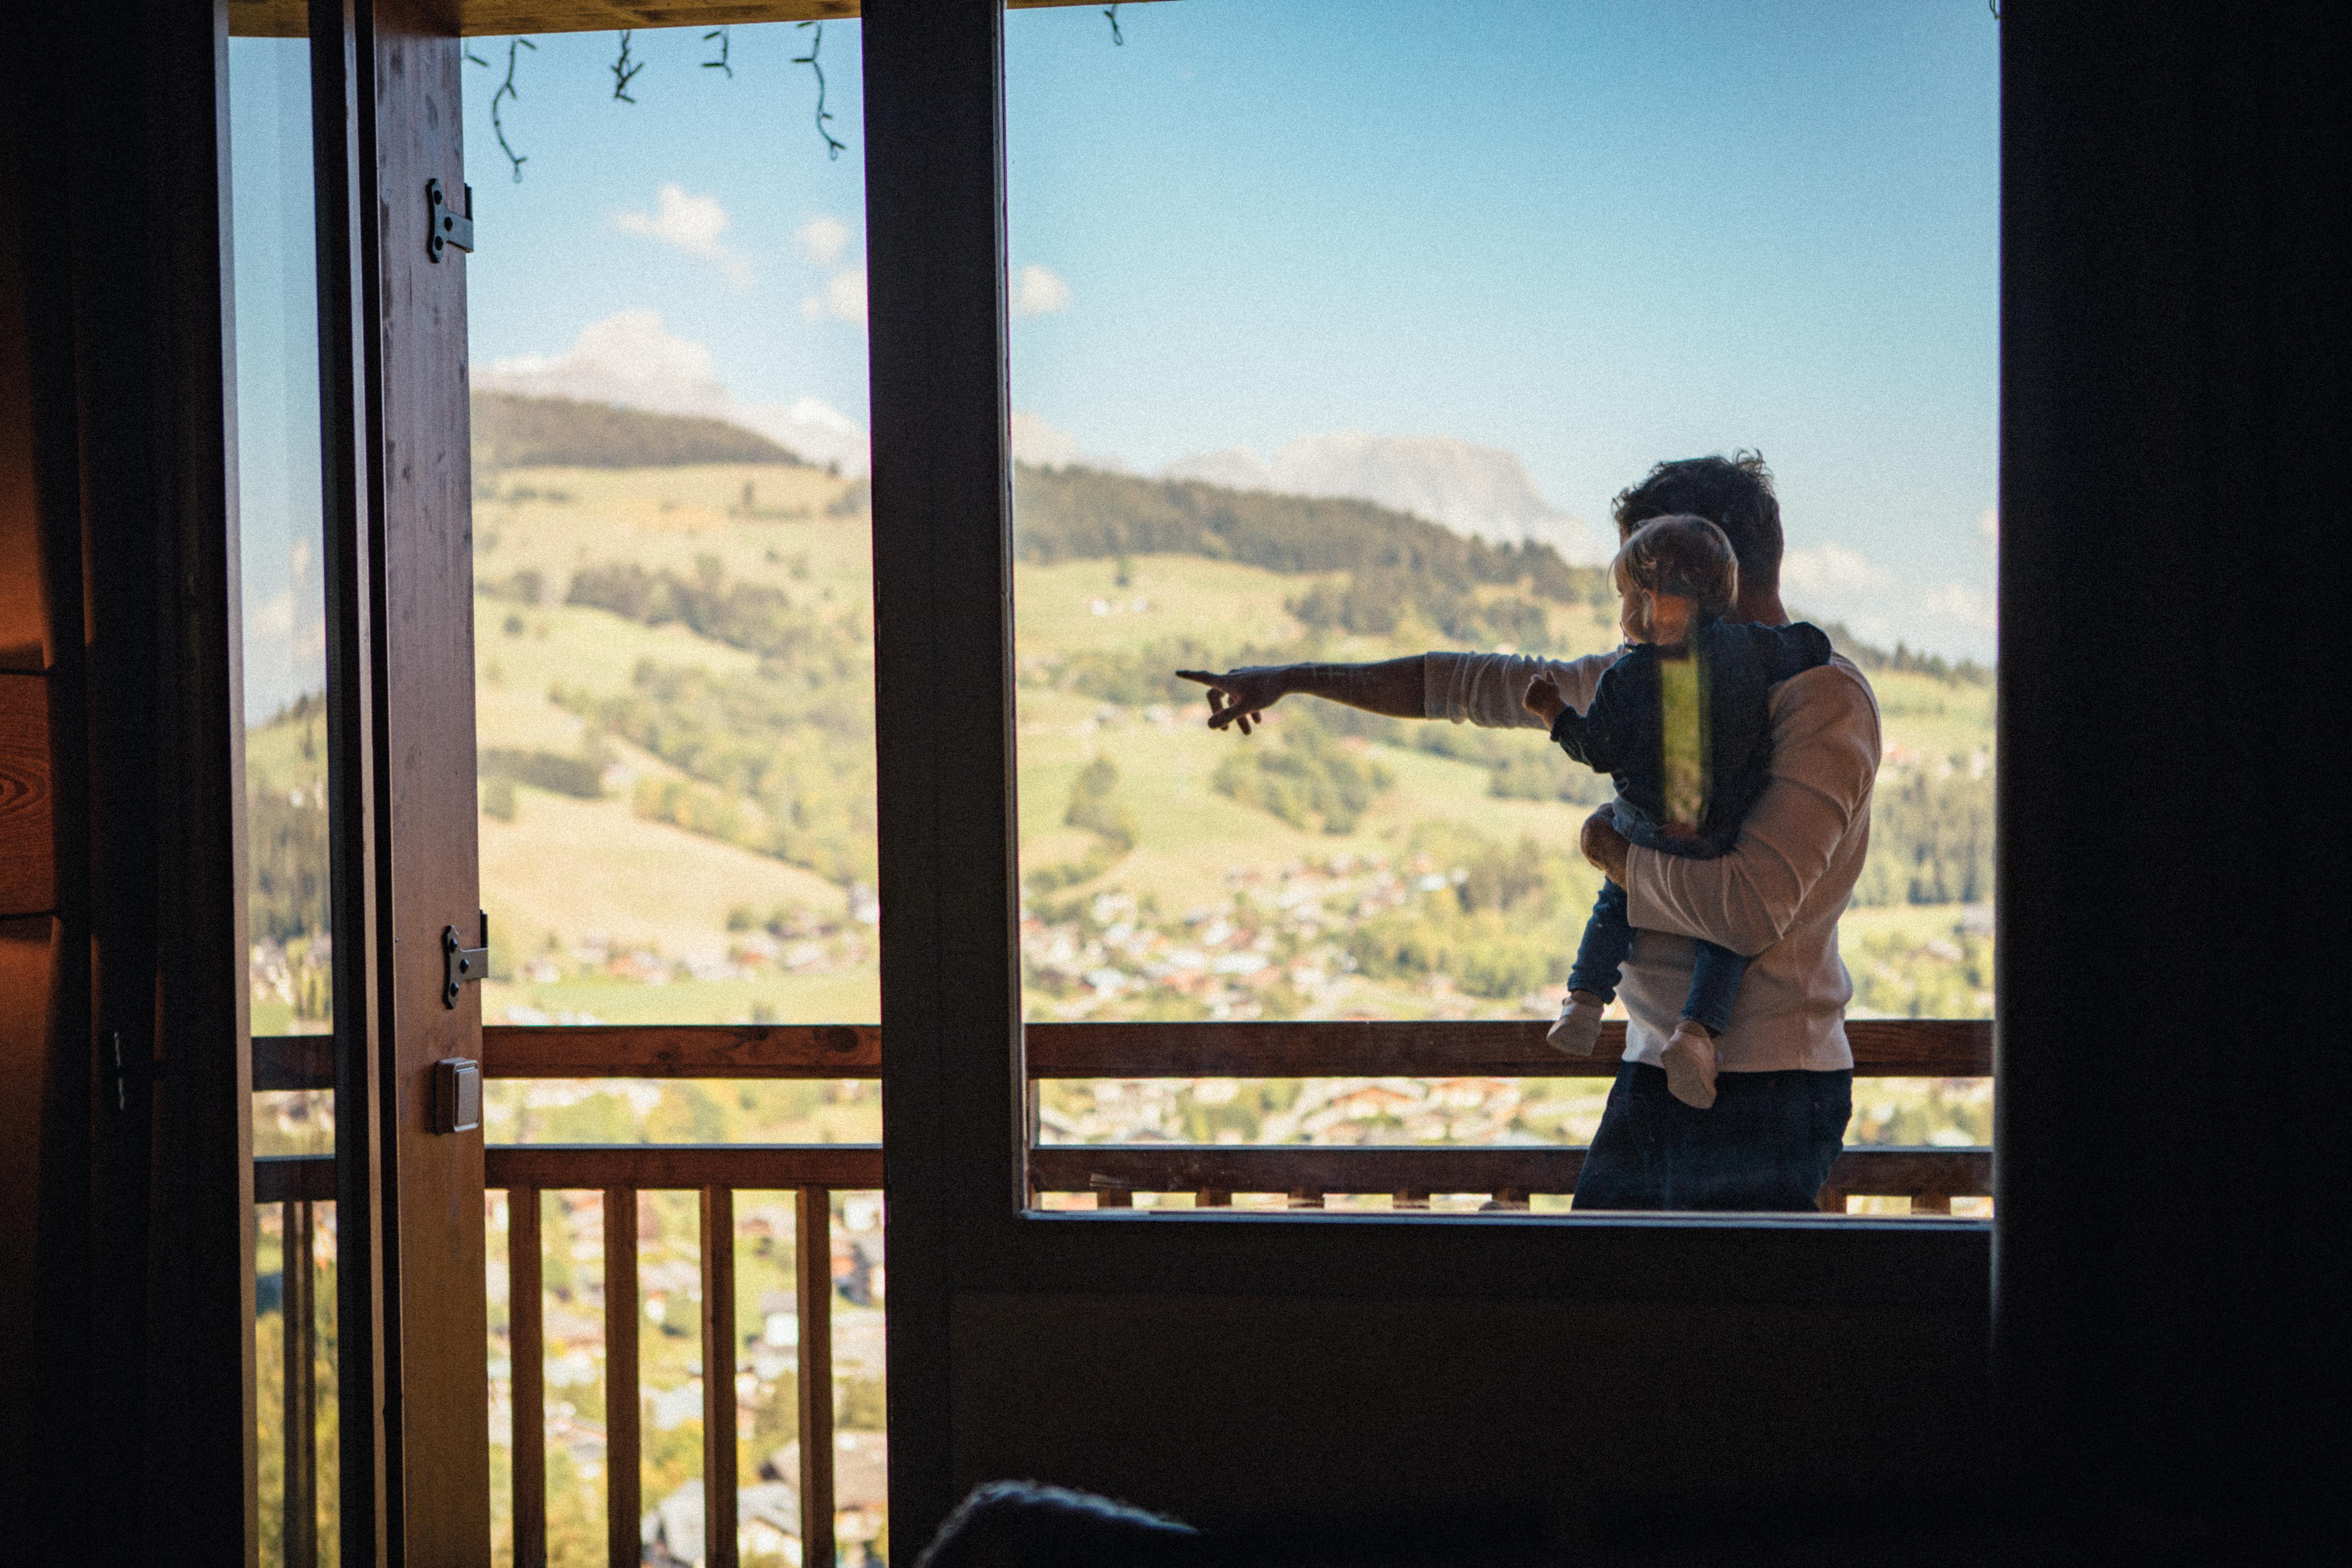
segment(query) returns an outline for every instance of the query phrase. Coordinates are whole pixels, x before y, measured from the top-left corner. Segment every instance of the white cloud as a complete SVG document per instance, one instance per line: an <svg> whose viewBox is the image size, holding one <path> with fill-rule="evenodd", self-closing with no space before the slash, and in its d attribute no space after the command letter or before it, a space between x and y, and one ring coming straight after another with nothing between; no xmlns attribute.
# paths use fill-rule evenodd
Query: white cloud
<svg viewBox="0 0 2352 1568"><path fill-rule="evenodd" d="M726 417L734 401L715 375L711 355L705 345L669 334L656 311L639 309L622 311L584 326L571 349L554 356L529 354L499 359L473 377L477 388L618 404L660 412Z"/></svg>
<svg viewBox="0 0 2352 1568"><path fill-rule="evenodd" d="M1013 458L1017 461L1038 466L1059 467L1078 461L1079 454L1076 437L1049 424L1045 418L1032 412L1016 411L1011 416L1010 429Z"/></svg>
<svg viewBox="0 0 2352 1568"><path fill-rule="evenodd" d="M803 319L814 321L828 318L865 325L867 314L866 273L863 265L838 270L828 281L822 294L806 295L801 303Z"/></svg>
<svg viewBox="0 0 2352 1568"><path fill-rule="evenodd" d="M707 346L669 333L656 311L633 309L601 320L583 329L572 348L558 355L526 354L497 360L472 378L477 389L608 403L664 413L696 415L726 419L767 436L809 461L837 464L845 474L861 475L868 466L866 434L851 419L818 398L741 405L716 375Z"/></svg>
<svg viewBox="0 0 2352 1568"><path fill-rule="evenodd" d="M1897 642L1957 657L1990 660L1993 656L1997 617L1995 599L1989 582L1980 586L1957 580L1923 584L1843 546L1828 543L1786 553L1781 578L1784 601L1797 616L1843 623L1864 640L1889 647Z"/></svg>
<svg viewBox="0 0 2352 1568"><path fill-rule="evenodd" d="M771 403L742 407L736 416L737 422L775 441L812 462L838 466L843 473L855 477L865 473L870 464L867 437L860 426L819 398L803 396L787 405Z"/></svg>
<svg viewBox="0 0 2352 1568"><path fill-rule="evenodd" d="M1928 589L1918 598L1918 607L1926 616L1946 619L1989 633L1997 628L1996 608L1993 597L1954 580Z"/></svg>
<svg viewBox="0 0 2352 1568"><path fill-rule="evenodd" d="M280 642L290 642L295 626L295 601L291 589L271 595L247 621L249 632Z"/></svg>
<svg viewBox="0 0 2352 1568"><path fill-rule="evenodd" d="M1864 595L1885 595L1898 585L1895 574L1852 551L1832 543L1785 552L1780 581L1785 596L1812 603L1832 603Z"/></svg>
<svg viewBox="0 0 2352 1568"><path fill-rule="evenodd" d="M657 189L656 210L651 213L630 211L616 214L614 221L622 230L651 237L689 255L713 262L739 291L749 289L752 278L750 259L723 242L721 237L732 221L715 195L691 195L676 184L665 184Z"/></svg>
<svg viewBox="0 0 2352 1568"><path fill-rule="evenodd" d="M804 259L822 266L829 266L839 258L852 236L849 226L839 219L827 216L819 216L802 226L793 235L794 247Z"/></svg>
<svg viewBox="0 0 2352 1568"><path fill-rule="evenodd" d="M1989 546L1997 549L2000 536L2000 526L1998 508L1988 506L1980 515L1978 523L1979 533Z"/></svg>
<svg viewBox="0 0 2352 1568"><path fill-rule="evenodd" d="M1013 281L1012 308L1016 316L1029 317L1063 312L1070 307L1073 297L1069 283L1045 267L1033 263L1021 268Z"/></svg>

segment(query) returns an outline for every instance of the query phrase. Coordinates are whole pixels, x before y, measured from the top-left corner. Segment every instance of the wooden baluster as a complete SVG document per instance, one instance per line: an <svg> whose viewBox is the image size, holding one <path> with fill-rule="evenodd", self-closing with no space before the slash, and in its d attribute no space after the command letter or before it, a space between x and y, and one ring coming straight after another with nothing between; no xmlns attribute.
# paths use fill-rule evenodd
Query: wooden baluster
<svg viewBox="0 0 2352 1568"><path fill-rule="evenodd" d="M1131 1189L1109 1184L1099 1178L1091 1180L1096 1209L1128 1209L1133 1207L1133 1194Z"/></svg>
<svg viewBox="0 0 2352 1568"><path fill-rule="evenodd" d="M544 1394L543 1287L540 1190L518 1186L508 1194L510 1396L513 1559L516 1568L546 1568L546 1455Z"/></svg>
<svg viewBox="0 0 2352 1568"><path fill-rule="evenodd" d="M1292 1209L1322 1209L1325 1205L1325 1194L1318 1190L1305 1188L1292 1189L1288 1195L1288 1207Z"/></svg>
<svg viewBox="0 0 2352 1568"><path fill-rule="evenodd" d="M1530 1209L1529 1194L1524 1190L1508 1188L1498 1188L1494 1191L1489 1201L1481 1206L1484 1211L1523 1211Z"/></svg>
<svg viewBox="0 0 2352 1568"><path fill-rule="evenodd" d="M1910 1205L1912 1214L1950 1215L1951 1210L1951 1194L1947 1192L1927 1191L1912 1194Z"/></svg>
<svg viewBox="0 0 2352 1568"><path fill-rule="evenodd" d="M641 1475L637 1249L637 1194L634 1188L608 1188L604 1194L604 1280L608 1563L611 1568L628 1568L641 1561Z"/></svg>
<svg viewBox="0 0 2352 1568"><path fill-rule="evenodd" d="M1218 1208L1230 1207L1232 1204L1231 1190L1218 1187L1203 1187L1197 1192L1195 1197L1195 1206L1199 1208Z"/></svg>
<svg viewBox="0 0 2352 1568"><path fill-rule="evenodd" d="M1847 1194L1843 1189L1825 1185L1821 1191L1817 1200L1820 1210L1826 1214L1843 1215L1848 1212Z"/></svg>
<svg viewBox="0 0 2352 1568"><path fill-rule="evenodd" d="M1430 1194L1425 1190L1412 1188L1402 1188L1393 1194L1392 1207L1397 1210L1427 1210L1430 1205Z"/></svg>
<svg viewBox="0 0 2352 1568"><path fill-rule="evenodd" d="M835 1454L830 1301L832 1298L829 1192L822 1187L799 1188L796 1231L796 1279L798 1312L798 1373L802 1568L834 1568L835 1554L834 1533Z"/></svg>
<svg viewBox="0 0 2352 1568"><path fill-rule="evenodd" d="M700 1209L701 1322L703 1379L705 1568L736 1568L738 1557L738 1474L734 1242L735 1233L731 1189L715 1185L702 1190Z"/></svg>
<svg viewBox="0 0 2352 1568"><path fill-rule="evenodd" d="M305 1200L283 1205L282 1243L283 1376L283 1469L282 1558L286 1568L317 1568L317 1518L314 1237L312 1204Z"/></svg>

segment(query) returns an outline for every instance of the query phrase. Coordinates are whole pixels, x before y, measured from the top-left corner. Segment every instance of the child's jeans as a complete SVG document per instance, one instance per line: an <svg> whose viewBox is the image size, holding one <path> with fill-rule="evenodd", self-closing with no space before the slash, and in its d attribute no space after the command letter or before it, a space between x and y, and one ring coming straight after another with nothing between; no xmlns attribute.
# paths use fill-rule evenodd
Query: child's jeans
<svg viewBox="0 0 2352 1568"><path fill-rule="evenodd" d="M1589 921L1568 983L1570 990L1582 990L1608 1002L1614 999L1633 936L1626 890L1613 880L1606 880ZM1710 942L1696 941L1692 979L1682 1016L1696 1021L1718 1037L1727 1031L1734 1005L1749 960Z"/></svg>

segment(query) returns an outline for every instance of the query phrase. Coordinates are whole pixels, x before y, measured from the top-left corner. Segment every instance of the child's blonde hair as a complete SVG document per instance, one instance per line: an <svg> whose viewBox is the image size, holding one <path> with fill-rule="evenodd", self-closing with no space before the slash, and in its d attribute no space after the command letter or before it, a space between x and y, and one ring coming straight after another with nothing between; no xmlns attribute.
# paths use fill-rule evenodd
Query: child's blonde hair
<svg viewBox="0 0 2352 1568"><path fill-rule="evenodd" d="M1670 514L1643 522L1626 538L1612 563L1612 573L1622 588L1628 584L1646 592L1689 598L1700 620L1727 614L1738 596L1738 560L1724 531L1705 518L1685 514Z"/></svg>

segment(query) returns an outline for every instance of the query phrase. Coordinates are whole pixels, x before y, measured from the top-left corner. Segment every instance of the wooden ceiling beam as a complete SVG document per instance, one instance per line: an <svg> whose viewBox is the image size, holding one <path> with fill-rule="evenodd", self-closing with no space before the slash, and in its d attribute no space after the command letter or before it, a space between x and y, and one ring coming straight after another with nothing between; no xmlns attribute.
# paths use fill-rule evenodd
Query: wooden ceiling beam
<svg viewBox="0 0 2352 1568"><path fill-rule="evenodd" d="M455 0L461 37L532 35L856 18L860 0ZM239 37L300 37L307 31L308 0L228 0L230 33ZM1101 0L1007 0L1011 9L1099 4Z"/></svg>

